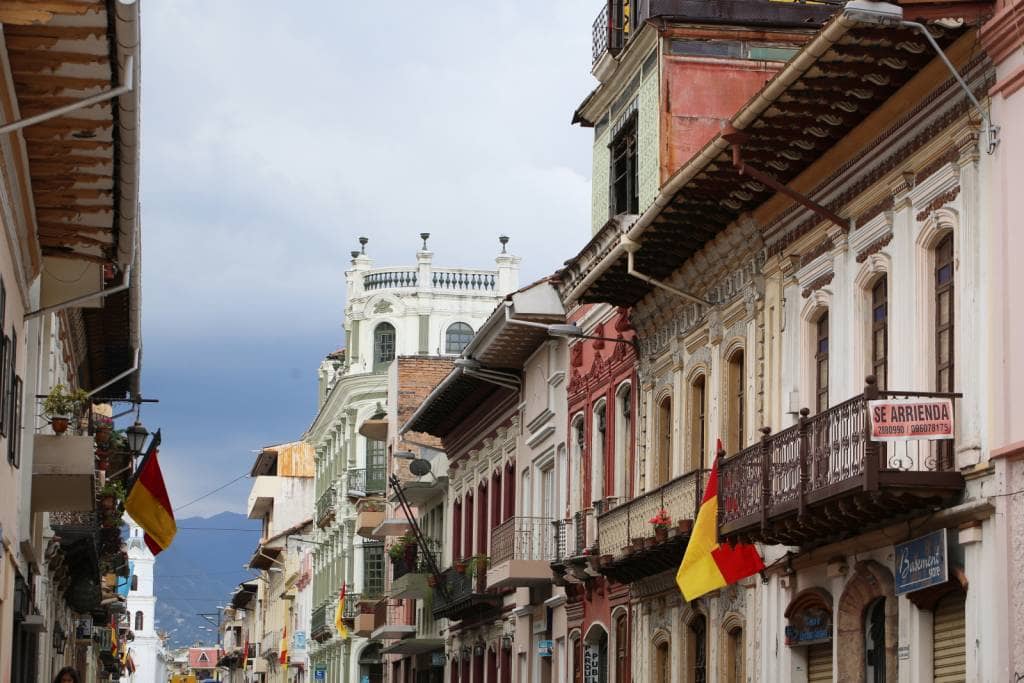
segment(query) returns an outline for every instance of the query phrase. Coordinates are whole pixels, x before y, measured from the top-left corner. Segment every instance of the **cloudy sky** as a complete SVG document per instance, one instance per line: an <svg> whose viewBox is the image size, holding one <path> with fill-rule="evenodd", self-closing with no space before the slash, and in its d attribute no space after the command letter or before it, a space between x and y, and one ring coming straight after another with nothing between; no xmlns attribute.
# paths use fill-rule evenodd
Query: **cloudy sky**
<svg viewBox="0 0 1024 683"><path fill-rule="evenodd" d="M143 92L144 394L161 402L143 411L144 423L165 430L161 457L176 508L246 472L260 446L297 439L314 418L317 362L343 343L344 270L359 235L369 236L368 252L379 265L412 265L420 231L429 231L436 264L458 266L492 265L500 233L511 235L510 249L523 258L522 282L550 273L589 239L590 130L569 126L573 110L596 83L590 75L590 26L600 7L599 0L559 0L541 5L510 0L423 2L152 0L143 6ZM244 480L179 511L179 517L244 510L249 483Z"/></svg>

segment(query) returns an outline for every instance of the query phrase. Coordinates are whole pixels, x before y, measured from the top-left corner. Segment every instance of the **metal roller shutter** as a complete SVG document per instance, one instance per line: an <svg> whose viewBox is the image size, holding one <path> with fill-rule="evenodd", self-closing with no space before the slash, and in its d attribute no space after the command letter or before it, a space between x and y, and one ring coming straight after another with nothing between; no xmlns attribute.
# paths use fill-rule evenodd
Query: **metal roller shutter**
<svg viewBox="0 0 1024 683"><path fill-rule="evenodd" d="M965 594L959 591L945 596L936 604L933 622L933 678L936 683L960 683L966 681Z"/></svg>
<svg viewBox="0 0 1024 683"><path fill-rule="evenodd" d="M807 683L831 683L833 680L833 659L832 642L819 644L809 646L807 652L808 670Z"/></svg>

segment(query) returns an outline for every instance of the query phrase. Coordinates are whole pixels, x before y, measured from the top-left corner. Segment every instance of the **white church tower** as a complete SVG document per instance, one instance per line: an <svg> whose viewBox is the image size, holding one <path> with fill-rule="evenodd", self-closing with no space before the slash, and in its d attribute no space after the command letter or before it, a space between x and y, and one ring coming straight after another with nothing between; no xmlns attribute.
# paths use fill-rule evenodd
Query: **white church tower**
<svg viewBox="0 0 1024 683"><path fill-rule="evenodd" d="M131 571L130 585L126 605L134 638L128 645L137 670L131 679L132 683L166 683L166 673L162 645L155 628L154 557L145 544L142 529L126 516L129 525L128 554Z"/></svg>

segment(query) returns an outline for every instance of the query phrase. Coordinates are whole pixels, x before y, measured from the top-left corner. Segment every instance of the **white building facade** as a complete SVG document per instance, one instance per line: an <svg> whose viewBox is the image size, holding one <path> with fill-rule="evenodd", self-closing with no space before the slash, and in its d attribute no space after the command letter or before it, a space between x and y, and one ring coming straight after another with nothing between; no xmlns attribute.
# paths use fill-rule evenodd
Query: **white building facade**
<svg viewBox="0 0 1024 683"><path fill-rule="evenodd" d="M353 634L349 640L339 639L333 626L339 591L344 584L347 592L345 614L353 620L362 608L372 613L373 605L384 593L384 543L356 533L357 504L365 510L378 506L384 516L388 390L388 367L397 356L458 356L501 298L518 288L519 258L506 252L507 238L501 238L501 250L492 269L435 267L425 234L414 266L376 268L366 250L366 239L361 237L362 250L352 252L351 269L346 272L345 349L328 355L319 368L319 412L304 437L316 452L316 550L314 554L310 655L311 669L326 668L325 680L332 682L374 680L383 667L379 644Z"/></svg>

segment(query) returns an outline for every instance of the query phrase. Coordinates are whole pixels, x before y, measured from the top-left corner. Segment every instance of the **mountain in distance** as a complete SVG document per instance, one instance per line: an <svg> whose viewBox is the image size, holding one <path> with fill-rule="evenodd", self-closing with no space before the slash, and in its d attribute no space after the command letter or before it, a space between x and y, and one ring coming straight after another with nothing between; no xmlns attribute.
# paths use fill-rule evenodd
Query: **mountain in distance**
<svg viewBox="0 0 1024 683"><path fill-rule="evenodd" d="M169 633L168 648L186 647L196 643L213 644L217 642L217 605L226 605L239 583L252 577L254 573L245 568L260 538L261 521L248 519L244 514L225 512L208 518L192 517L177 520L178 532L170 547L157 556L155 565L156 629ZM209 615L210 620L203 618L200 613Z"/></svg>

